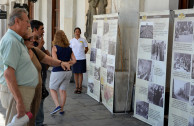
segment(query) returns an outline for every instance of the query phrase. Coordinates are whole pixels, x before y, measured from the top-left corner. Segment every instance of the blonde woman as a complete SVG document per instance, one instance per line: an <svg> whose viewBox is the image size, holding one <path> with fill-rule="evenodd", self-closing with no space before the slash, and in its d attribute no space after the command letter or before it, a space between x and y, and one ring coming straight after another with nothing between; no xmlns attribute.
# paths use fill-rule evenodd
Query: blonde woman
<svg viewBox="0 0 194 126"><path fill-rule="evenodd" d="M66 100L66 86L69 84L71 76L72 76L72 71L65 70L63 69L59 66L60 67L53 67L50 78L50 82L49 86L51 94L51 95L56 106L56 108L50 113L51 115L56 113L56 112L60 111L60 114L63 115L64 113L63 107L64 107ZM69 62L70 65L72 65L76 63L76 60L74 54L69 46L70 45L68 40L65 34L62 30L58 30L60 31L57 31L54 37L52 51L52 56L55 60L56 59L66 62ZM59 103L57 91L59 88L60 99L60 103Z"/></svg>

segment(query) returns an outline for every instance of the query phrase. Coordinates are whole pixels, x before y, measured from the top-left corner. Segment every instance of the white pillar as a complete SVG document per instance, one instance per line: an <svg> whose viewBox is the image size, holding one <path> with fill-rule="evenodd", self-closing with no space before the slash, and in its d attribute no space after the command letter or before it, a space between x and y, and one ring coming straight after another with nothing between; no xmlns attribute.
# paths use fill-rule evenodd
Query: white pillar
<svg viewBox="0 0 194 126"><path fill-rule="evenodd" d="M78 1L74 0L60 0L60 29L63 30L64 30L65 34L66 34L68 39L70 40L73 36L73 30L75 26L75 21L76 21L75 17L76 9L76 2Z"/></svg>

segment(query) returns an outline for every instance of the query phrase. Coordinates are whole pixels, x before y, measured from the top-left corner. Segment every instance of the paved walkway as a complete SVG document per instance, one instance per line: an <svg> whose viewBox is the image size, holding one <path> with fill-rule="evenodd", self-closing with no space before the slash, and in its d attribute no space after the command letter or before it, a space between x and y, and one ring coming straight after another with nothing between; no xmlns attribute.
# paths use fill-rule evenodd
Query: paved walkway
<svg viewBox="0 0 194 126"><path fill-rule="evenodd" d="M81 94L75 94L73 93L74 89L74 83L70 83L70 84L67 89L67 99L65 107L65 112L64 116L59 115L58 113L54 116L50 116L49 112L50 113L55 107L54 103L50 95L48 98L46 98L44 106L46 108L44 109L45 115L45 123L49 126L148 126L148 125L132 117L132 113L130 114L119 114L113 115L100 103L99 103L86 94L86 88L83 88L83 93ZM5 123L3 123L5 112L5 111L0 105L0 126L1 126ZM49 79L49 75L47 81L47 83Z"/></svg>

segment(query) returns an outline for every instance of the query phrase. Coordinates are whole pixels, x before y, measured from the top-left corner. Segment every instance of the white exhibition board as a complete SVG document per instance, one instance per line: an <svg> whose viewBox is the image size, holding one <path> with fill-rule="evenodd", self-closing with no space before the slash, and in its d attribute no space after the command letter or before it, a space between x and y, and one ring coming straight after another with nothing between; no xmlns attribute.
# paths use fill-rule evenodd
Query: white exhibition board
<svg viewBox="0 0 194 126"><path fill-rule="evenodd" d="M169 116L168 125L171 126L193 126L194 124L194 37L193 33L194 19L194 9L189 9L191 10L175 10L174 21L174 28L173 41L172 60L170 90L170 97L169 112Z"/></svg>
<svg viewBox="0 0 194 126"><path fill-rule="evenodd" d="M101 95L102 102L109 111L113 113L114 92L114 79L115 67L116 47L117 39L118 19L118 14L116 13L117 14L96 15L93 18L92 36L90 60L88 78L88 83L87 94L99 102L100 102L100 97Z"/></svg>
<svg viewBox="0 0 194 126"><path fill-rule="evenodd" d="M140 12L139 29L138 49L137 56L137 64L136 77L135 94L134 117L145 122L154 126L163 126L164 122L164 106L165 96L166 78L167 56L168 43L169 21L169 17L170 11L162 11L160 12Z"/></svg>

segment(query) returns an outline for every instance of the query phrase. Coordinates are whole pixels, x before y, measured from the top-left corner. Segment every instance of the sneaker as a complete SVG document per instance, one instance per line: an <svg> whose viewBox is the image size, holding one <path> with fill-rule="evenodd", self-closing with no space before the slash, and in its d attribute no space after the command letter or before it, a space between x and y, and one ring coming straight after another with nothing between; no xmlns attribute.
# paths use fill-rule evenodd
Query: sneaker
<svg viewBox="0 0 194 126"><path fill-rule="evenodd" d="M63 111L58 113L61 115L64 115L65 112Z"/></svg>
<svg viewBox="0 0 194 126"><path fill-rule="evenodd" d="M56 113L61 110L61 107L59 106L55 108L50 114L52 115Z"/></svg>

